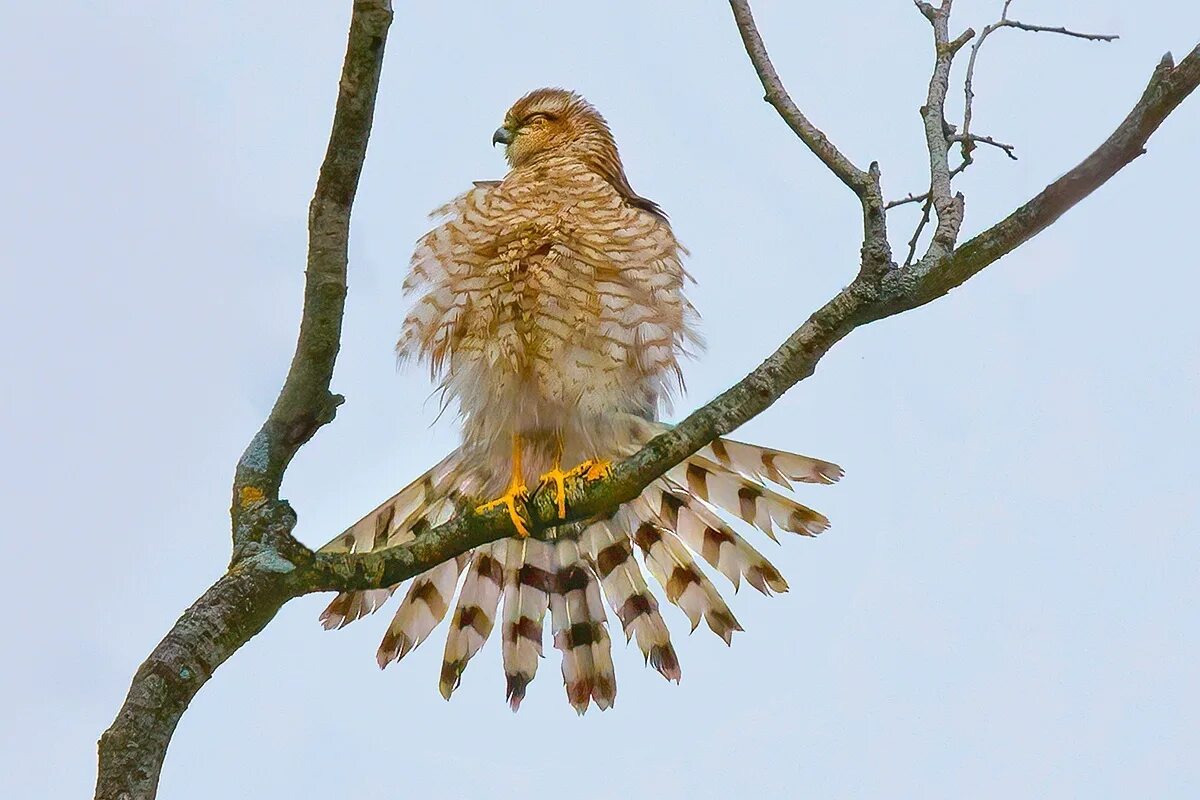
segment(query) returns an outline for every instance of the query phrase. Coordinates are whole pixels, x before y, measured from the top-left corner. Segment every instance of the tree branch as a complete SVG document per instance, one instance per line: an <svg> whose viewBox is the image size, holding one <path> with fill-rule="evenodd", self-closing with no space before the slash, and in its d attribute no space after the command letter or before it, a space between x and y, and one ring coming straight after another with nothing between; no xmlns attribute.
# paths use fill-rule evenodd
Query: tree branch
<svg viewBox="0 0 1200 800"><path fill-rule="evenodd" d="M1101 149L1004 220L968 242L927 273L918 264L886 273L881 286L863 273L816 312L754 371L668 432L656 437L637 453L616 465L610 478L587 485L569 499L567 519L559 519L552 498L544 491L530 500L528 512L535 531L612 512L616 506L637 496L649 483L718 436L729 433L765 409L791 387L813 373L819 360L835 343L859 326L930 302L1029 240L1132 160L1164 118L1200 84L1200 46L1175 69L1166 57L1156 70L1140 101ZM405 544L364 554L318 554L297 580L306 592L370 589L393 585L477 546L515 534L506 512L499 509L485 514L465 513Z"/></svg>
<svg viewBox="0 0 1200 800"><path fill-rule="evenodd" d="M960 142L964 166L972 161L972 153L977 142L987 143L1002 148L1011 159L1016 160L1011 146L1003 145L986 137L976 136L971 133L974 94L973 81L978 52L989 36L998 29L1006 27L1035 32L1050 32L1088 40L1109 42L1118 39L1118 35L1089 34L1072 31L1062 27L1052 27L1032 25L1009 19L1008 13L1012 0L1005 0L1000 19L984 27L972 48L969 58L964 84L964 110L962 132L955 140Z"/></svg>
<svg viewBox="0 0 1200 800"><path fill-rule="evenodd" d="M975 34L970 28L952 41L949 37L949 21L953 0L944 0L937 8L919 1L917 5L933 27L935 46L935 61L929 83L926 102L921 111L925 131L930 170L929 198L937 220L926 256L941 257L953 250L963 220L964 199L961 194L952 194L951 186L952 174L948 156L952 131L945 119L945 102L948 91L950 71L954 56ZM919 237L920 227L914 240Z"/></svg>
<svg viewBox="0 0 1200 800"><path fill-rule="evenodd" d="M234 565L184 614L139 670L117 719L101 739L96 798L153 799L167 743L189 701L220 664L267 624L286 600L308 592L378 588L398 583L469 549L516 533L506 512L465 513L406 544L367 554L314 554L290 537L296 519L287 503L278 499L279 481L295 450L331 417L339 399L328 390L338 343L344 297L349 213L364 156L391 9L388 0L356 0L333 130L310 214L310 249L300 341L284 388L270 416L239 462L234 489ZM792 386L812 374L823 355L854 328L938 298L1034 236L1140 154L1151 133L1200 83L1200 46L1175 67L1168 56L1157 66L1141 99L1113 134L1089 157L1012 214L956 249L963 200L950 195L950 179L957 173L945 161L954 130L945 124L943 110L950 59L972 37L970 30L950 41L947 28L951 0L936 8L918 0L917 6L933 24L937 53L926 106L922 112L933 175L930 191L921 198L938 212L937 244L916 264L895 269L887 246L877 164L859 171L796 109L771 66L744 0L730 0L742 38L771 102L801 140L860 197L864 214L864 242L859 272L852 282L806 320L771 356L735 385L615 467L609 478L579 487L569 497L567 520L559 520L549 492L539 492L529 503L529 516L536 529L603 515L638 495L650 482L718 436L726 435L765 409Z"/></svg>
<svg viewBox="0 0 1200 800"><path fill-rule="evenodd" d="M747 0L730 0L730 5L746 51L759 77L765 92L764 100L773 106L785 122L804 143L841 181L861 198L868 190L870 179L868 173L858 168L817 128L812 124L791 99L768 56L765 46L757 29Z"/></svg>
<svg viewBox="0 0 1200 800"><path fill-rule="evenodd" d="M339 348L345 300L350 214L366 152L391 8L390 0L356 0L353 7L347 52L339 88L331 134L308 215L309 239L303 312L296 349L284 385L268 417L239 460L233 487L233 562L255 552L260 537L257 532L263 509L279 503L278 493L283 474L297 450L331 419L344 399L328 390Z"/></svg>
<svg viewBox="0 0 1200 800"><path fill-rule="evenodd" d="M922 305L945 294L1036 235L1144 152L1147 140L1172 111L1200 85L1200 44L1176 66L1169 52L1157 65L1141 97L1126 117L1107 139L1080 163L1002 220L959 247L951 256L940 261L915 265L913 269L888 276L888 315Z"/></svg>
<svg viewBox="0 0 1200 800"><path fill-rule="evenodd" d="M299 593L294 580L313 555L291 536L296 516L278 494L283 474L297 450L333 415L342 398L328 391L338 350L345 299L349 219L371 127L386 37L392 16L390 0L355 0L330 139L309 213L309 247L303 313L296 351L281 392L265 423L244 451L235 471L232 512L233 552L231 569L188 609L135 674L126 699L115 720L99 741L99 765L95 797L107 800L149 800L155 797L162 763L175 726L191 700L213 671L271 620L282 604Z"/></svg>
<svg viewBox="0 0 1200 800"><path fill-rule="evenodd" d="M781 117L808 148L859 198L863 213L863 242L861 250L860 275L877 281L893 265L886 225L886 209L882 195L879 165L873 161L866 172L856 167L821 131L812 124L792 100L771 62L756 26L747 0L730 0L730 5L746 51L765 91L764 99L774 107Z"/></svg>

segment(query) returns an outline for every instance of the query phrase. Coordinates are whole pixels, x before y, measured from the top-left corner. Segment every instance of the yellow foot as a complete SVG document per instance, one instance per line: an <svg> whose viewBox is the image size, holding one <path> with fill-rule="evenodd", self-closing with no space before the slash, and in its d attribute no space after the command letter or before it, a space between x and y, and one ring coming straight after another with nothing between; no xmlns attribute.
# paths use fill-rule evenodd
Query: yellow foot
<svg viewBox="0 0 1200 800"><path fill-rule="evenodd" d="M528 498L528 493L525 486L517 485L511 487L506 494L485 504L480 505L474 510L478 513L484 513L499 506L503 506L507 508L512 523L520 537L528 537L530 532L517 507L518 500L523 508Z"/></svg>
<svg viewBox="0 0 1200 800"><path fill-rule="evenodd" d="M612 471L612 462L607 459L589 459L582 462L567 473L568 477L577 477L581 478L585 481L595 481L608 477Z"/></svg>
<svg viewBox="0 0 1200 800"><path fill-rule="evenodd" d="M565 482L568 478L575 477L574 472L563 472L557 466L539 477L540 485L547 485L552 483L555 487L558 516L561 519L566 517L566 495Z"/></svg>

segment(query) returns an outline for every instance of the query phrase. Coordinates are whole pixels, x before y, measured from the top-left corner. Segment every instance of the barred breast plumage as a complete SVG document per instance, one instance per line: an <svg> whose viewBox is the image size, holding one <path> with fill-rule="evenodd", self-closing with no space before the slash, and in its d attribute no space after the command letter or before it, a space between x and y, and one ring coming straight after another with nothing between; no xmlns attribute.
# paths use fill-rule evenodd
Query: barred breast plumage
<svg viewBox="0 0 1200 800"><path fill-rule="evenodd" d="M571 463L617 451L631 436L621 414L651 419L679 374L678 356L694 340L693 310L682 294L684 278L680 249L664 219L650 211L629 205L611 183L574 155L558 155L516 168L501 183L479 185L437 212L449 218L419 242L405 288L418 298L405 322L398 349L402 357L426 359L443 380L444 400L459 405L474 492L493 495L503 489L509 473L511 435L521 435L527 444L522 471L530 484L550 467L560 443L564 460Z"/></svg>
<svg viewBox="0 0 1200 800"><path fill-rule="evenodd" d="M414 300L396 349L402 358L427 362L447 404L457 405L462 423L462 447L326 546L326 550L365 551L406 542L470 504L502 493L521 530L514 498L524 486L558 473L561 464L606 462L632 453L666 426L655 421L673 389L681 384L680 358L698 343L694 311L684 295L683 251L659 207L632 191L605 120L579 95L552 89L534 91L514 104L493 141L503 142L512 168L503 181L481 183L434 213L443 221L419 241L403 288ZM602 592L629 638L635 637L649 664L674 681L681 675L669 632L634 552L694 627L702 620L728 643L741 626L692 555L698 555L737 587L742 577L764 594L788 588L780 573L718 514L719 508L772 536L776 528L812 536L828 527L824 517L764 485L836 481L842 470L829 462L719 439L660 479L610 518L559 526L548 543L523 537L488 545L416 578L398 609L377 656L382 667L418 646L450 610L456 583L466 571L446 646L440 686L449 698L468 662L491 633L503 597L503 654L510 703L517 708L537 668L546 613L551 612L552 642L563 654L563 677L570 703L582 713L592 701L607 709L617 692ZM378 608L396 588L339 595L321 617L327 627L339 627Z"/></svg>

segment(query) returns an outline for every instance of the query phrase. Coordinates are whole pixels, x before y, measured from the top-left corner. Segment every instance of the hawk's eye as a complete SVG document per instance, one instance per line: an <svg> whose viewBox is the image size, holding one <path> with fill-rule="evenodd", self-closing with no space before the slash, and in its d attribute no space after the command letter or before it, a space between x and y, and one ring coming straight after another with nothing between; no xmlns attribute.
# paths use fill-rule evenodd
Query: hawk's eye
<svg viewBox="0 0 1200 800"><path fill-rule="evenodd" d="M542 112L536 112L526 117L521 125L524 127L538 127L544 125L553 118L550 114Z"/></svg>

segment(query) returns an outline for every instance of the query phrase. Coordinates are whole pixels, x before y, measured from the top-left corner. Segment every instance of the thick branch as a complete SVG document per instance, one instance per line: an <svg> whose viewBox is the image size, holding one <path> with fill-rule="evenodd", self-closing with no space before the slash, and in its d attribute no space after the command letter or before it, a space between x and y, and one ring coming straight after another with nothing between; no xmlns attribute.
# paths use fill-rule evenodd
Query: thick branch
<svg viewBox="0 0 1200 800"><path fill-rule="evenodd" d="M331 134L309 210L309 239L303 311L297 345L284 385L268 417L239 460L235 474L233 506L235 546L254 539L254 516L240 513L258 507L259 501L275 502L283 475L294 454L321 426L331 421L343 398L330 393L330 383L339 347L346 292L347 258L350 217L369 138L387 28L391 18L391 0L355 0L347 52L342 71Z"/></svg>
<svg viewBox="0 0 1200 800"><path fill-rule="evenodd" d="M944 0L938 8L918 1L918 7L930 22L933 29L935 45L935 60L929 83L926 102L921 111L925 131L930 170L929 200L937 219L926 257L942 257L953 250L963 219L964 200L961 194L953 195L951 188L952 173L948 157L952 132L945 119L945 103L948 90L951 66L955 55L975 34L970 28L952 41L949 37L949 22L953 0ZM921 225L913 239L919 238Z"/></svg>
<svg viewBox="0 0 1200 800"><path fill-rule="evenodd" d="M390 0L355 0L331 136L309 214L309 248L303 316L296 351L283 388L266 422L247 448L236 468L233 505L234 553L232 569L188 609L135 674L126 699L112 726L100 737L96 798L106 800L150 800L155 797L162 763L177 722L191 700L214 670L270 621L282 604L299 593L295 581L313 555L290 536L296 517L277 494L283 473L297 449L331 418L340 399L328 391L338 349L345 296L349 215L366 151L387 31L392 17Z"/></svg>
<svg viewBox="0 0 1200 800"><path fill-rule="evenodd" d="M155 798L164 755L179 720L198 690L208 681L214 670L270 622L280 607L294 595L280 574L238 567L221 578L185 612L134 675L129 695L112 726L101 737L99 743L99 766L95 797L104 800Z"/></svg>

